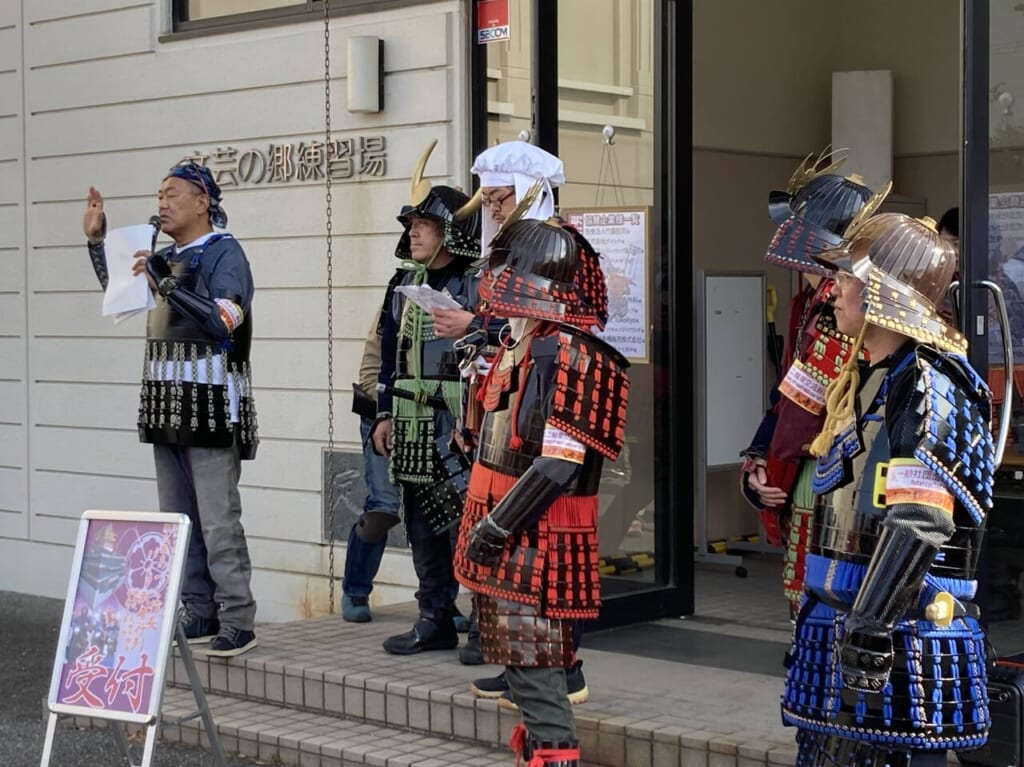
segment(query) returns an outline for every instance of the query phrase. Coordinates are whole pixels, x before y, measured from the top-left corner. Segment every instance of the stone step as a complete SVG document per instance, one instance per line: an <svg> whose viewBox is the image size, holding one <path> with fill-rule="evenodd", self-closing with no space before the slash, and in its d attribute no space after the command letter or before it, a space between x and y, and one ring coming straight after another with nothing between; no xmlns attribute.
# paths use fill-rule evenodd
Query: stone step
<svg viewBox="0 0 1024 767"><path fill-rule="evenodd" d="M386 727L375 724L214 694L207 694L208 700L225 754L249 757L264 762L278 762L289 767L353 767L365 765L376 767L489 767L514 764L512 753L450 738L432 737L411 730ZM196 707L191 691L181 688L168 688L165 692L162 710L164 721L192 715ZM161 736L164 740L209 748L209 743L198 718L164 729Z"/></svg>
<svg viewBox="0 0 1024 767"><path fill-rule="evenodd" d="M209 657L197 649L193 654L206 693L301 713L314 719L324 717L354 721L371 727L415 732L419 736L474 743L509 760L508 740L520 720L518 712L500 707L495 700L476 699L469 690L470 680L499 673L495 666L461 667L454 652L430 652L407 656L387 655L379 642L398 628L408 628L404 615L375 615L374 624L354 626L335 619L315 619L298 624L262 626L259 631L259 647L233 658ZM730 725L722 728L692 715L701 708L683 711L656 705L640 689L629 691L604 690L599 682L596 700L574 708L584 767L783 767L794 764L793 743L780 743L768 733ZM176 650L167 674L168 691L187 688L187 677ZM514 763L500 760L489 764Z"/></svg>

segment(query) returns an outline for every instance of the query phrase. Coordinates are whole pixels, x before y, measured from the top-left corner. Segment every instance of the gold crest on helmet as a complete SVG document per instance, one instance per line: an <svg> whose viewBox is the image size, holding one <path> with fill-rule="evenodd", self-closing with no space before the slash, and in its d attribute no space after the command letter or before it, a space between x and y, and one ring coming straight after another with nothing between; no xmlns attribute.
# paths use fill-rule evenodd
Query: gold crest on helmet
<svg viewBox="0 0 1024 767"><path fill-rule="evenodd" d="M825 147L812 163L813 153L808 154L792 176L787 187L787 194L794 195L816 177L835 173L845 161L848 153L848 149L839 149L834 152L831 151L831 145ZM823 168L817 168L827 159L831 160L830 164Z"/></svg>

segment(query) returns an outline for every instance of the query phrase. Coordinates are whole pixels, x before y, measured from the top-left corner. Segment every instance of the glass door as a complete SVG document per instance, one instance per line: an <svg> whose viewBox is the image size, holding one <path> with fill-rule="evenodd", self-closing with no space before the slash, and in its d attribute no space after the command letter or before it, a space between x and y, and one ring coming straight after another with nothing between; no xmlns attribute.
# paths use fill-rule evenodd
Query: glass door
<svg viewBox="0 0 1024 767"><path fill-rule="evenodd" d="M557 154L564 161L566 182L557 192L560 215L581 230L600 254L609 290L609 323L602 336L629 359L631 384L625 447L618 461L606 463L602 480L599 542L605 607L602 624L633 622L682 611L676 586L681 549L676 535L681 521L671 518L670 508L689 509L689 505L667 503L681 474L671 468L668 383L669 349L689 342L670 336L668 317L669 252L664 246L662 196L668 175L657 171L667 120L659 108L659 88L665 84L658 70L667 36L659 22L676 3L649 0L509 0L510 40L485 44L480 66L486 80L486 145L517 139L532 141ZM536 69L557 61L550 76L537 77ZM680 441L691 438L686 431L676 432Z"/></svg>

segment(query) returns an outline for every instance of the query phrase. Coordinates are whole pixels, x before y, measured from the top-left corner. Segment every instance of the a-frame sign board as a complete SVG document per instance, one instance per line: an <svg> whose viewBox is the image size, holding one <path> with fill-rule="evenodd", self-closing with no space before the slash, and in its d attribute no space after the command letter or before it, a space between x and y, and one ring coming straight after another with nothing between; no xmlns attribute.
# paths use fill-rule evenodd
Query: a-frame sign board
<svg viewBox="0 0 1024 767"><path fill-rule="evenodd" d="M224 767L224 755L182 627L178 626L178 605L191 526L187 515L167 513L87 510L81 517L48 699L49 714L41 767L48 767L59 714L107 719L126 764L135 767L150 767L160 720L161 702L172 637L176 640L199 710L186 720L201 715L217 766ZM122 724L143 724L146 734L142 761L136 766Z"/></svg>

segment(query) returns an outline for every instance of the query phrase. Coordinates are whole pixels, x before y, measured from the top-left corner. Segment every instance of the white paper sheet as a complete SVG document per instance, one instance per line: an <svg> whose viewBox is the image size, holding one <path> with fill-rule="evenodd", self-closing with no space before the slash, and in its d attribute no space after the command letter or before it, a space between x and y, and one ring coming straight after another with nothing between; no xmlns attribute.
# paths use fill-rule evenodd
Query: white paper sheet
<svg viewBox="0 0 1024 767"><path fill-rule="evenodd" d="M105 240L105 249L108 278L108 284L103 298L102 316L113 316L116 324L137 314L154 308L156 304L144 273L133 276L131 271L137 251L151 249L154 230L149 223L115 229L107 233Z"/></svg>
<svg viewBox="0 0 1024 767"><path fill-rule="evenodd" d="M436 290L429 286L425 285L403 285L395 288L396 292L402 293L423 309L428 312L434 309L464 309L451 295Z"/></svg>

